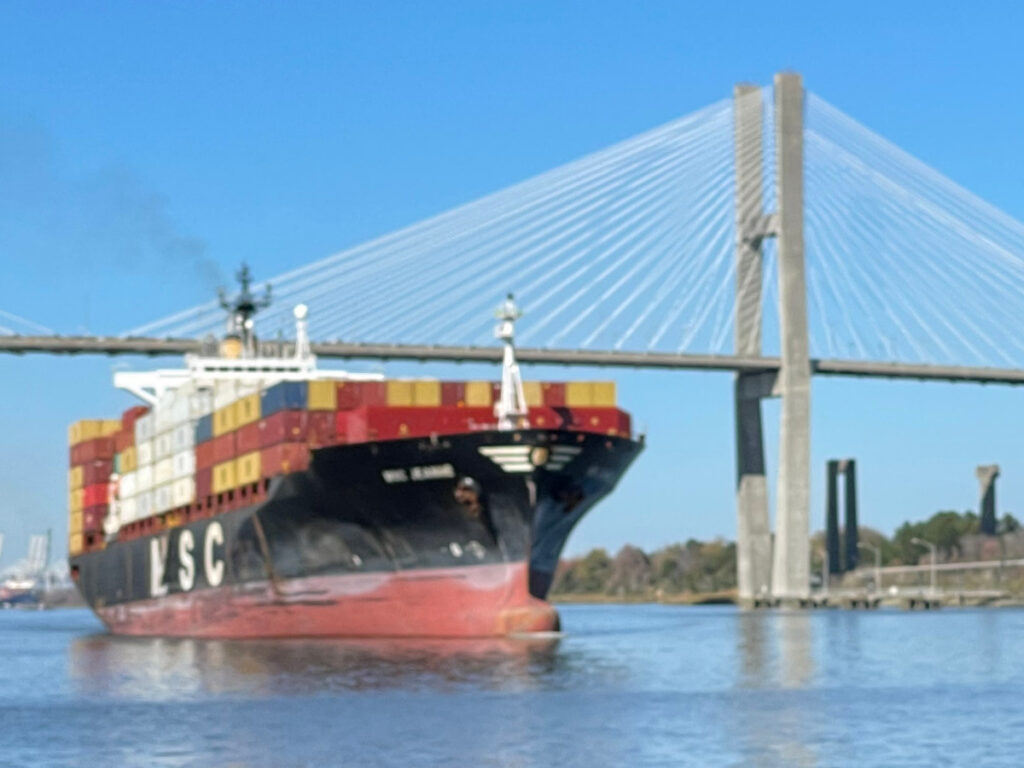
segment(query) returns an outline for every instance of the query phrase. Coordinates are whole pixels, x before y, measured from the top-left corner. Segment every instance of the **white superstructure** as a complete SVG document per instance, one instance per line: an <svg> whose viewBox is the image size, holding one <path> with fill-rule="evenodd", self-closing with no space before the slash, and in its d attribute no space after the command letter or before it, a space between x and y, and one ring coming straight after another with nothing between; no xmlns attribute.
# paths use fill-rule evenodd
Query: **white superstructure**
<svg viewBox="0 0 1024 768"><path fill-rule="evenodd" d="M252 317L243 310L233 312L229 320L229 333L216 350L221 354L186 354L184 368L136 372L115 371L114 385L133 394L150 406L150 411L135 421L135 462L131 469L111 477L110 509L104 521L104 530L109 535L115 534L123 525L190 504L195 500L195 431L198 420L244 397L257 394L280 382L329 380L344 381L383 380L383 374L352 373L340 370L319 370L308 340L308 309L302 304L295 307L296 332L294 346L279 343L259 345L254 334ZM246 302L247 286L243 280L243 294L234 306L254 306Z"/></svg>

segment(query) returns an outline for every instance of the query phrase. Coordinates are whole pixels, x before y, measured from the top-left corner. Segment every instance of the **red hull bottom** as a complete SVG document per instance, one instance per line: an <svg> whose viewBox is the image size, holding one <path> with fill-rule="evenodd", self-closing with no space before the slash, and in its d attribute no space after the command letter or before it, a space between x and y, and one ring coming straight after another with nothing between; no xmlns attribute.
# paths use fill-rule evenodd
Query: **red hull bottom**
<svg viewBox="0 0 1024 768"><path fill-rule="evenodd" d="M488 637L557 630L560 622L552 605L528 595L526 563L516 563L429 570L339 575L286 580L275 586L265 582L173 594L143 601L97 608L96 612L109 629L116 634L224 638L311 637Z"/></svg>

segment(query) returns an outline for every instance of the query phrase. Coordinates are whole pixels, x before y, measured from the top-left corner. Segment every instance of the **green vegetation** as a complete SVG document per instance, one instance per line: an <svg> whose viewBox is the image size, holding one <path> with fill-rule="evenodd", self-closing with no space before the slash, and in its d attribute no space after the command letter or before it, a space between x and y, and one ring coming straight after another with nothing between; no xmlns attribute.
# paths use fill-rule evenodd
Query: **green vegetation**
<svg viewBox="0 0 1024 768"><path fill-rule="evenodd" d="M554 595L604 595L618 597L652 597L726 591L735 588L735 543L720 540L705 542L691 540L683 544L675 544L658 550L649 555L631 545L624 546L613 558L603 549L593 550L582 558L562 561L552 591Z"/></svg>
<svg viewBox="0 0 1024 768"><path fill-rule="evenodd" d="M735 544L724 540L702 542L691 539L684 544L673 544L648 554L633 545L625 545L612 557L603 549L594 549L583 557L561 561L552 589L552 597L576 596L590 598L605 597L615 599L673 599L680 596L726 592L735 588ZM859 528L859 540L879 548L883 565L914 564L925 559L928 551L926 547L912 542L915 537L934 543L942 560L958 559L962 554L965 541L979 532L980 520L974 512L941 511L924 521L903 523L890 539L878 531L865 527ZM1011 514L1004 514L999 523L1000 533L1013 534L1021 528L1020 522ZM817 553L811 566L820 570L824 533L814 535L812 546ZM872 553L861 550L861 564L869 567L874 561Z"/></svg>

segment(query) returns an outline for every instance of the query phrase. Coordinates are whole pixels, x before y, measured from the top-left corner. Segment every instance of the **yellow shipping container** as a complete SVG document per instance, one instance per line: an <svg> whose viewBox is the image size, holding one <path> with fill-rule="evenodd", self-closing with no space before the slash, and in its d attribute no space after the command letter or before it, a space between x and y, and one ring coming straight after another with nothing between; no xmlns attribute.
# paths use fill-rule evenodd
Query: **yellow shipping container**
<svg viewBox="0 0 1024 768"><path fill-rule="evenodd" d="M77 532L69 534L69 554L76 555L82 552L84 544L84 538L82 533Z"/></svg>
<svg viewBox="0 0 1024 768"><path fill-rule="evenodd" d="M412 381L404 380L387 380L386 402L388 406L412 406L414 403L414 390Z"/></svg>
<svg viewBox="0 0 1024 768"><path fill-rule="evenodd" d="M72 512L81 511L83 507L83 502L84 490L80 488L72 490L69 495L69 510Z"/></svg>
<svg viewBox="0 0 1024 768"><path fill-rule="evenodd" d="M413 402L415 406L433 407L437 407L441 405L441 388L440 381L434 380L418 380L413 383Z"/></svg>
<svg viewBox="0 0 1024 768"><path fill-rule="evenodd" d="M231 460L218 464L214 465L212 476L212 493L220 493L237 487L236 476L236 460Z"/></svg>
<svg viewBox="0 0 1024 768"><path fill-rule="evenodd" d="M111 420L102 420L100 423L100 434L97 436L104 437L108 437L115 434L121 430L121 422L118 418Z"/></svg>
<svg viewBox="0 0 1024 768"><path fill-rule="evenodd" d="M77 466L70 469L68 473L68 480L69 490L73 490L81 488L83 485L83 467Z"/></svg>
<svg viewBox="0 0 1024 768"><path fill-rule="evenodd" d="M330 380L316 380L314 381L309 381L307 387L307 408L310 410L336 410L337 402L337 382Z"/></svg>
<svg viewBox="0 0 1024 768"><path fill-rule="evenodd" d="M616 404L616 385L614 381L607 381L605 382L597 381L592 383L592 394L593 406L598 407L614 407Z"/></svg>
<svg viewBox="0 0 1024 768"><path fill-rule="evenodd" d="M588 381L568 381L566 385L565 395L566 405L570 407L589 407L593 405L593 389L592 382Z"/></svg>
<svg viewBox="0 0 1024 768"><path fill-rule="evenodd" d="M488 381L467 381L465 387L465 405L471 407L488 407L493 404L492 397L492 383Z"/></svg>
<svg viewBox="0 0 1024 768"><path fill-rule="evenodd" d="M541 382L537 381L524 381L523 387L527 405L531 407L543 406L543 396Z"/></svg>
<svg viewBox="0 0 1024 768"><path fill-rule="evenodd" d="M75 445L86 440L92 439L100 436L102 420L79 420L69 426L68 435L69 445Z"/></svg>
<svg viewBox="0 0 1024 768"><path fill-rule="evenodd" d="M214 411L213 416L213 435L216 437L226 434L234 430L236 426L235 419L235 413L234 402Z"/></svg>
<svg viewBox="0 0 1024 768"><path fill-rule="evenodd" d="M125 449L120 455L120 473L123 474L136 471L138 467L137 449L134 445Z"/></svg>
<svg viewBox="0 0 1024 768"><path fill-rule="evenodd" d="M83 512L79 510L70 513L69 520L69 532L74 533L81 532L83 525Z"/></svg>
<svg viewBox="0 0 1024 768"><path fill-rule="evenodd" d="M244 485L256 482L261 478L261 456L260 451L255 451L241 456L236 459L236 480L238 485Z"/></svg>
<svg viewBox="0 0 1024 768"><path fill-rule="evenodd" d="M233 403L234 411L234 428L238 428L254 422L260 419L261 409L260 393L255 393L241 398Z"/></svg>

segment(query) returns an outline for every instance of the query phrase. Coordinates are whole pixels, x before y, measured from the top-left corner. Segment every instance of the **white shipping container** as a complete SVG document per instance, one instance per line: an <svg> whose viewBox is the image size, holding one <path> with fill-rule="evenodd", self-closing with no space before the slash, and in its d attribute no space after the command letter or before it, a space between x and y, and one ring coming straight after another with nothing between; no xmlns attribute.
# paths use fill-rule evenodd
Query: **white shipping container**
<svg viewBox="0 0 1024 768"><path fill-rule="evenodd" d="M153 503L153 492L148 490L140 493L136 497L136 520L148 518L154 514Z"/></svg>
<svg viewBox="0 0 1024 768"><path fill-rule="evenodd" d="M160 398L154 409L154 433L157 434L167 429L170 421L170 414L174 393L171 391L166 391Z"/></svg>
<svg viewBox="0 0 1024 768"><path fill-rule="evenodd" d="M136 495L149 491L153 487L154 481L154 469L152 463L138 468L135 473L135 489Z"/></svg>
<svg viewBox="0 0 1024 768"><path fill-rule="evenodd" d="M118 497L123 500L133 497L137 491L137 476L136 472L129 472L122 475L119 480L118 487Z"/></svg>
<svg viewBox="0 0 1024 768"><path fill-rule="evenodd" d="M263 388L263 381L238 381L236 388L236 399L239 399L248 395L260 392Z"/></svg>
<svg viewBox="0 0 1024 768"><path fill-rule="evenodd" d="M180 478L188 476L192 476L195 472L195 455L193 450L190 448L175 454L172 458L172 478Z"/></svg>
<svg viewBox="0 0 1024 768"><path fill-rule="evenodd" d="M170 431L165 431L157 435L154 441L154 459L158 462L162 459L172 456L173 451L173 433Z"/></svg>
<svg viewBox="0 0 1024 768"><path fill-rule="evenodd" d="M214 409L218 409L232 403L237 397L237 383L231 379L227 381L216 381L215 386L213 400Z"/></svg>
<svg viewBox="0 0 1024 768"><path fill-rule="evenodd" d="M214 397L212 389L201 389L193 393L189 398L189 408L191 418L196 419L214 412Z"/></svg>
<svg viewBox="0 0 1024 768"><path fill-rule="evenodd" d="M171 485L172 507L179 507L190 504L194 501L195 495L195 488L193 476L177 478Z"/></svg>
<svg viewBox="0 0 1024 768"><path fill-rule="evenodd" d="M168 457L159 461L154 465L153 482L154 486L159 486L168 482L172 479L173 473L173 461L171 457Z"/></svg>
<svg viewBox="0 0 1024 768"><path fill-rule="evenodd" d="M171 484L159 485L154 491L153 513L157 514L165 512L169 510L173 507Z"/></svg>
<svg viewBox="0 0 1024 768"><path fill-rule="evenodd" d="M148 440L144 442L136 443L137 459L137 464L139 467L152 465L154 458L154 445L152 440Z"/></svg>
<svg viewBox="0 0 1024 768"><path fill-rule="evenodd" d="M172 434L172 452L178 453L187 449L191 450L194 444L195 430L195 421L189 420L174 427Z"/></svg>
<svg viewBox="0 0 1024 768"><path fill-rule="evenodd" d="M140 446L144 442L151 440L155 433L155 414L151 411L135 421L135 442L136 446Z"/></svg>
<svg viewBox="0 0 1024 768"><path fill-rule="evenodd" d="M120 525L135 521L138 517L138 505L137 498L132 498L122 499L118 504L118 521Z"/></svg>
<svg viewBox="0 0 1024 768"><path fill-rule="evenodd" d="M188 395L182 394L172 403L168 427L174 427L190 418L189 409Z"/></svg>

